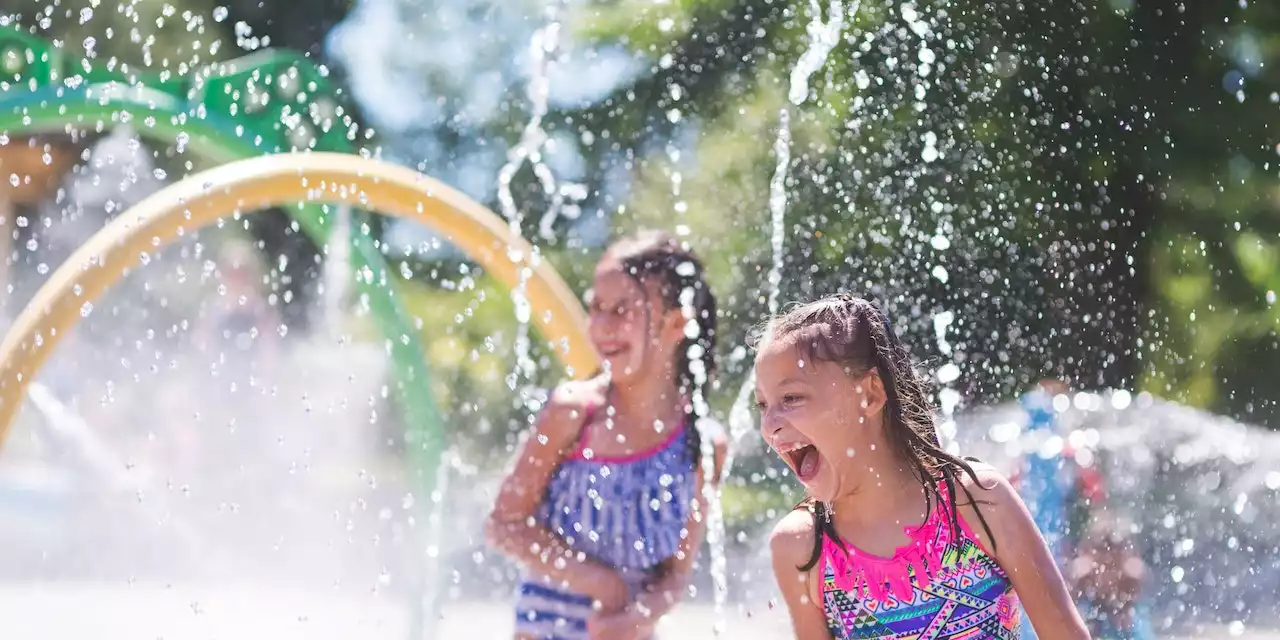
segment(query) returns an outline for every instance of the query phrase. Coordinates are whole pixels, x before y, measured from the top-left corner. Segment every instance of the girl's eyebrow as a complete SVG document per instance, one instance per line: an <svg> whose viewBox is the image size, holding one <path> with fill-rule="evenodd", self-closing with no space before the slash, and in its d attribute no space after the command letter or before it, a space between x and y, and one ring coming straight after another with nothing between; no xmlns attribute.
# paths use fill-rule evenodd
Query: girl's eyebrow
<svg viewBox="0 0 1280 640"><path fill-rule="evenodd" d="M783 386L791 384L808 384L808 382L800 378L790 377L785 378L778 383L778 386Z"/></svg>

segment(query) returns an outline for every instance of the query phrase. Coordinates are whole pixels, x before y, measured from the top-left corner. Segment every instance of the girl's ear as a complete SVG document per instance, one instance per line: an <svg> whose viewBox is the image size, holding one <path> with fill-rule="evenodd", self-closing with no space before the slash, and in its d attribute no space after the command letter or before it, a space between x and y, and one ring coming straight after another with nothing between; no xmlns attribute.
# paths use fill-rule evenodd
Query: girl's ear
<svg viewBox="0 0 1280 640"><path fill-rule="evenodd" d="M686 324L692 320L684 316L683 310L679 307L666 309L662 316L662 325L660 329L663 340L668 342L677 343L684 337Z"/></svg>
<svg viewBox="0 0 1280 640"><path fill-rule="evenodd" d="M872 368L865 374L863 379L858 383L862 391L863 408L869 413L878 413L884 410L887 400L887 396L882 377L877 368Z"/></svg>

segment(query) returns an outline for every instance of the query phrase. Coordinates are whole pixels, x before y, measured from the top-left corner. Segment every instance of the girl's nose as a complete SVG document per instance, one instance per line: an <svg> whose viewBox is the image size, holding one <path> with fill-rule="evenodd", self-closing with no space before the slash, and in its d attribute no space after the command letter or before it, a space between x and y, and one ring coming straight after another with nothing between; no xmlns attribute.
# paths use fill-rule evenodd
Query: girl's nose
<svg viewBox="0 0 1280 640"><path fill-rule="evenodd" d="M761 416L760 430L765 438L771 440L783 426L781 420L775 418L772 410L766 410Z"/></svg>

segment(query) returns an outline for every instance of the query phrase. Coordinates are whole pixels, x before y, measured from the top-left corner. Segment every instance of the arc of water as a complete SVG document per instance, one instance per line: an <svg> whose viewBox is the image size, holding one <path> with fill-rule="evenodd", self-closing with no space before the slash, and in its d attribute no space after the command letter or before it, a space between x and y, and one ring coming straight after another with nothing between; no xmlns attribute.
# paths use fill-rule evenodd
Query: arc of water
<svg viewBox="0 0 1280 640"><path fill-rule="evenodd" d="M525 163L529 163L544 192L551 200L539 223L539 235L550 242L555 239L552 227L557 217L573 215L567 205L581 197L581 185L570 183L559 184L550 168L541 158L550 138L542 125L549 109L550 81L550 67L552 62L562 51L561 33L564 26L558 17L567 5L567 0L557 0L547 7L547 22L531 36L529 49L530 59L530 75L526 88L526 96L530 105L530 118L523 130L519 143L508 152L508 161L499 171L499 199L502 211L510 223L518 226L524 219L516 204L510 187L516 173Z"/></svg>
<svg viewBox="0 0 1280 640"><path fill-rule="evenodd" d="M577 193L574 185L557 186L555 176L541 157L549 138L542 124L547 113L550 88L550 64L560 52L562 25L558 15L568 2L557 0L547 7L547 22L532 34L529 45L530 65L526 93L530 106L530 117L517 144L507 153L507 162L500 168L497 178L499 208L513 237L523 238L524 215L514 198L512 183L520 168L528 162L550 202L539 224L539 236L553 241L552 226L564 209L567 197ZM527 253L515 247L508 248L507 258L518 267L518 281L511 291L518 326L515 341L516 365L507 378L508 388L514 392L520 391L520 380L531 381L536 373L537 364L531 357L530 327L533 308L526 289L529 279L540 262L537 244L529 241ZM425 575L434 575L441 555L444 497L437 488L430 517ZM430 583L421 600L420 617L434 618L439 610L443 594L442 581L438 578ZM436 485L443 488L449 480L448 465L441 465ZM533 401L529 397L523 404L529 408ZM432 620L425 620L422 628L427 629Z"/></svg>
<svg viewBox="0 0 1280 640"><path fill-rule="evenodd" d="M842 0L832 0L829 6L828 20L822 21L822 8L817 0L810 0L811 20L806 30L810 44L790 73L788 98L789 104L780 109L778 133L773 146L776 161L775 170L770 182L769 208L771 227L770 239L772 254L772 262L767 278L769 290L767 305L770 317L777 314L780 300L782 267L785 256L785 219L787 200L786 181L791 161L790 105L801 106L808 98L810 77L825 65L827 58L838 43L845 24L845 6ZM733 446L725 463L725 474L732 468L733 451L755 429L750 407L754 394L755 378L753 369L747 375L730 412L730 439ZM720 599L721 585L717 582L717 616L720 617ZM856 13L858 6L856 1L850 13ZM723 544L719 551L723 555Z"/></svg>

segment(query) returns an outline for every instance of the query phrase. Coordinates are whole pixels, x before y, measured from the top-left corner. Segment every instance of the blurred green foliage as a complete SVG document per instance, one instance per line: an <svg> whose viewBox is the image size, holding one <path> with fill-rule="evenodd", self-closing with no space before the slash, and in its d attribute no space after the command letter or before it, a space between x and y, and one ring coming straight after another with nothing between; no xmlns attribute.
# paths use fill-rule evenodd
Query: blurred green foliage
<svg viewBox="0 0 1280 640"><path fill-rule="evenodd" d="M1031 3L1004 0L842 3L855 10L823 69L813 76L807 102L791 109L794 131L789 173L784 301L844 288L883 298L920 357L938 358L931 317L943 310L957 313L948 340L956 347L970 402L1003 399L1044 375L1065 377L1081 387L1135 387L1271 427L1280 426L1279 394L1266 381L1280 373L1277 245L1280 199L1275 121L1280 112L1280 7L1260 2L1192 3L1167 0ZM591 2L579 11L578 29L597 44L624 44L652 70L596 108L573 115L636 153L696 130L679 163L653 150L637 160L630 219L691 226L714 268L733 336L762 314L763 270L769 262L767 195L776 160L771 149L791 70L807 47L805 25L836 4L740 0L686 0L668 3ZM670 174L680 172L679 196L673 195Z"/></svg>

